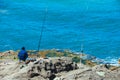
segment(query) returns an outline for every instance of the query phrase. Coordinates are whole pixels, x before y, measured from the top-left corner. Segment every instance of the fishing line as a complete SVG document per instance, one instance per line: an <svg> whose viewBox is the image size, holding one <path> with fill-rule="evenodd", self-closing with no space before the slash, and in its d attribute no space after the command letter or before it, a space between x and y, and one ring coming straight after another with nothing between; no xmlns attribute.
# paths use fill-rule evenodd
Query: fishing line
<svg viewBox="0 0 120 80"><path fill-rule="evenodd" d="M45 16L44 14L42 26L39 39L38 46L37 52L38 50L38 53L41 47L41 42L43 34L43 33L45 26L46 19L47 15L47 8L45 11Z"/></svg>

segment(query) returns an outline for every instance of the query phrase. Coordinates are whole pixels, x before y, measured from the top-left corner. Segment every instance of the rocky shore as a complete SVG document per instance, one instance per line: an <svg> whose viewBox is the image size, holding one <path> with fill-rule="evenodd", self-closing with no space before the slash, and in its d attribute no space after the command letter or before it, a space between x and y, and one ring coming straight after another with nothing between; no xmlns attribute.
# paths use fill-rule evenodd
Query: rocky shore
<svg viewBox="0 0 120 80"><path fill-rule="evenodd" d="M76 60L74 60L78 55L70 53L72 52L63 51L48 50L40 52L40 55L43 57L37 57L36 59L34 54L29 55L31 58L26 61L28 62L24 63L19 63L18 59L17 58L17 52L13 51L7 51L3 53L0 53L0 80L120 80L120 67L118 66L113 66L109 64L99 64L95 62L92 62L92 60L87 58L83 60L82 56L83 57L84 55L84 59L86 55L84 54L80 54L82 55L81 59L81 63L79 62L76 63ZM52 55L48 55L47 53L51 54ZM32 51L27 51L30 52L34 52ZM45 55L48 56L46 58ZM57 53L57 56L55 56L56 55ZM44 55L42 54L46 54ZM34 56L34 60L33 58ZM54 55L53 54L54 52ZM60 56L61 55L63 56Z"/></svg>

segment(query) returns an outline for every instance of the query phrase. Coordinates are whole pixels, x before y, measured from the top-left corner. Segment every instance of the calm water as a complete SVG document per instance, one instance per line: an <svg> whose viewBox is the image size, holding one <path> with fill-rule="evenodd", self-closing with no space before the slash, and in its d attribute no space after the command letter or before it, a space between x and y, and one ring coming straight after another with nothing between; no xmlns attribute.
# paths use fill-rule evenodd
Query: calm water
<svg viewBox="0 0 120 80"><path fill-rule="evenodd" d="M25 45L27 49L37 49L41 28L43 21L43 19L45 12L46 7L48 11L44 30L43 34L41 48L39 49L50 49L54 48L61 49L70 49L75 51L79 51L80 49L81 44L83 44L85 53L87 53L101 58L105 58L109 57L116 58L120 57L120 1L118 0L66 0L16 0L0 0L0 51L2 51L12 49L16 50Z"/></svg>

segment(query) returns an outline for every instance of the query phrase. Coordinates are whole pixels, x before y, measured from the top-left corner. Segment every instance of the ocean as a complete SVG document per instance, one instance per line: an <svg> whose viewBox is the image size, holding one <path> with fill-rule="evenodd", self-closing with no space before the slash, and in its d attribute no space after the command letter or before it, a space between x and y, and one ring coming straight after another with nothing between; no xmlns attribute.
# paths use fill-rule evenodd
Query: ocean
<svg viewBox="0 0 120 80"><path fill-rule="evenodd" d="M44 26L40 50L45 49L69 49L76 52L81 50L81 45L83 45L84 52L91 55L104 59L118 59L120 56L120 1L118 0L66 0L14 0L0 0L0 51L11 50L11 49L16 50L20 49L23 46L25 46L27 50L37 50L38 48L39 39L42 27L43 22L44 24L44 20L45 12L46 14L46 20ZM46 13L46 9L47 9L47 13Z"/></svg>

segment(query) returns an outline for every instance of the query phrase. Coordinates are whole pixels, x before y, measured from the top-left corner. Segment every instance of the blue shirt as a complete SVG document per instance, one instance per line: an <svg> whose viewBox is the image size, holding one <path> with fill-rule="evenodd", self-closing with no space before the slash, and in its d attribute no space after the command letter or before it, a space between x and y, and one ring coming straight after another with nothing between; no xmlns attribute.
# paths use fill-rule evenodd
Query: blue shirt
<svg viewBox="0 0 120 80"><path fill-rule="evenodd" d="M18 55L18 58L21 60L25 61L28 57L28 55L26 51L25 50L21 50Z"/></svg>

